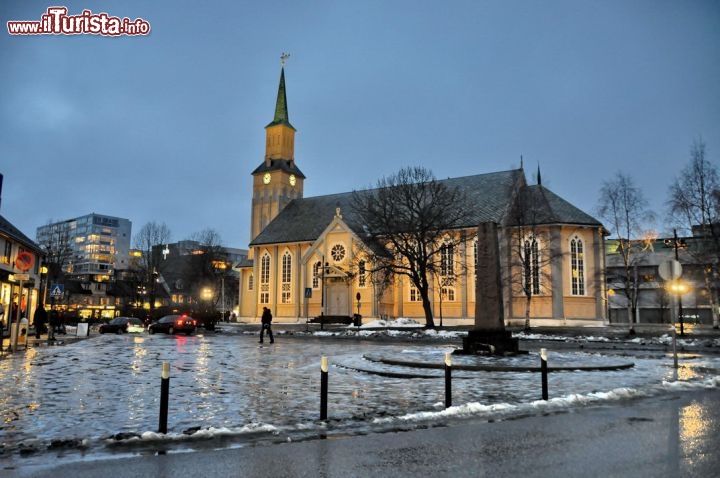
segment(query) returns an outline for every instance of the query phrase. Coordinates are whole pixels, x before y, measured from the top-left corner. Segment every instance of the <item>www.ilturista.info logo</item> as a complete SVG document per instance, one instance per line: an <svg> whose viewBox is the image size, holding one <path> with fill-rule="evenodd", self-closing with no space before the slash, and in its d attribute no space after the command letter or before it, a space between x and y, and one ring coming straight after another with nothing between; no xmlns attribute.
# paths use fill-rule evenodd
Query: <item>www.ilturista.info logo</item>
<svg viewBox="0 0 720 478"><path fill-rule="evenodd" d="M64 34L68 35L81 34L89 34L113 36L128 35L147 35L150 31L150 23L140 18L133 21L127 18L121 18L107 15L106 13L94 14L89 10L85 10L79 15L67 15L67 7L51 7L47 9L47 13L42 15L40 21L7 21L8 31L11 35L25 35Z"/></svg>

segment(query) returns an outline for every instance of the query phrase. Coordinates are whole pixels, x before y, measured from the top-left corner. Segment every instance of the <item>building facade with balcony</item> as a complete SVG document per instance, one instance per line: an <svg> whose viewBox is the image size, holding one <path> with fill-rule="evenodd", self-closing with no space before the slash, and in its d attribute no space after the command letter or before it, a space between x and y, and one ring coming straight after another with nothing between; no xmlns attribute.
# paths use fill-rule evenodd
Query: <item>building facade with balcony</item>
<svg viewBox="0 0 720 478"><path fill-rule="evenodd" d="M118 312L118 297L106 294L115 278L130 267L131 220L107 215L92 213L80 217L52 223L36 228L36 242L47 255L50 271L48 280L51 286L48 302L72 319L106 319L116 316ZM53 295L53 286L61 286L62 295Z"/></svg>

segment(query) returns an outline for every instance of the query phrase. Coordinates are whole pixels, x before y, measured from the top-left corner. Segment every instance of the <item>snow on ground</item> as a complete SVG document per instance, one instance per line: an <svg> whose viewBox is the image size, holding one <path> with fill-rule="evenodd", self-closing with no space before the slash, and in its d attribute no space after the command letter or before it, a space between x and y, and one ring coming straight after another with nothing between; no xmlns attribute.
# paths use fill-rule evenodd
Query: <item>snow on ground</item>
<svg viewBox="0 0 720 478"><path fill-rule="evenodd" d="M324 337L341 336L377 337L379 336L438 339L455 339L462 338L467 334L467 330L447 329L425 329L424 324L410 318L398 318L393 320L378 319L367 322L358 327L352 324L342 327L310 332L311 335ZM528 341L558 341L582 343L608 343L612 342L642 345L662 345L667 346L672 344L672 336L668 334L652 337L647 336L630 338L626 337L611 337L592 335L582 335L542 334L522 331L514 334L515 337ZM720 347L720 338L682 338L678 336L676 342L678 347Z"/></svg>

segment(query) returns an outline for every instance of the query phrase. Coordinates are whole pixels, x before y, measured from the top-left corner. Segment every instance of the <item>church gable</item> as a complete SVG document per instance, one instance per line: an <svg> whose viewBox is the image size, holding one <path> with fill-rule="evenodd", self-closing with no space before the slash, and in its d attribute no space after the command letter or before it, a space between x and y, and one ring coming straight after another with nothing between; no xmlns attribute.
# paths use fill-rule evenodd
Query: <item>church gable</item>
<svg viewBox="0 0 720 478"><path fill-rule="evenodd" d="M343 216L341 208L337 207L335 211L335 215L332 220L304 254L302 259L304 263L310 263L317 259L324 257L328 258L326 262L335 263L345 263L349 261L356 251L358 245L363 242L345 222Z"/></svg>

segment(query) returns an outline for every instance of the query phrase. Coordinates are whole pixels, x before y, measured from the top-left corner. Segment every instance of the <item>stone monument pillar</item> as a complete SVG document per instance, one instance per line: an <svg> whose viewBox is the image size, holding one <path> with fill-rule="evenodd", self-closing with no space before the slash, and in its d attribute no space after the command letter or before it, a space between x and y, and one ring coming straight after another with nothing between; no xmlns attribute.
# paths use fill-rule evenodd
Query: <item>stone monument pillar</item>
<svg viewBox="0 0 720 478"><path fill-rule="evenodd" d="M476 300L474 328L469 331L467 337L463 338L463 352L470 354L484 353L499 354L518 353L518 339L512 337L511 332L505 330L504 319L504 307L502 293L501 274L497 223L488 222L480 224L478 228L476 283Z"/></svg>

